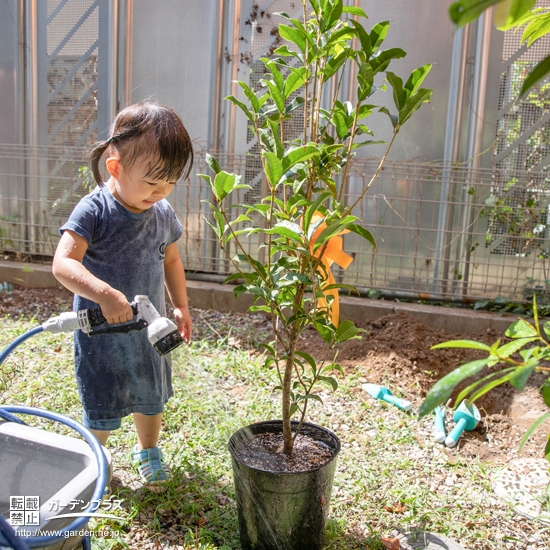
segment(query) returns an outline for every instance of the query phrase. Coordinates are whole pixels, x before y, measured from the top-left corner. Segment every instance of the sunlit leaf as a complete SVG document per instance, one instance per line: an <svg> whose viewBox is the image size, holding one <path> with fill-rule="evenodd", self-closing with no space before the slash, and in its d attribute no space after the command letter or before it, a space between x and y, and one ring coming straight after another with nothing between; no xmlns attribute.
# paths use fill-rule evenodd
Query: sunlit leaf
<svg viewBox="0 0 550 550"><path fill-rule="evenodd" d="M532 71L525 80L521 90L520 95L524 95L529 89L533 87L543 79L550 73L550 55L537 64Z"/></svg>
<svg viewBox="0 0 550 550"><path fill-rule="evenodd" d="M547 412L537 419L527 430L520 440L519 450L520 452L529 438L538 428L544 421L550 418L550 412Z"/></svg>
<svg viewBox="0 0 550 550"><path fill-rule="evenodd" d="M505 332L505 335L511 338L530 338L539 337L535 327L523 319L521 319L511 324Z"/></svg>
<svg viewBox="0 0 550 550"><path fill-rule="evenodd" d="M471 340L453 340L434 345L430 349L454 348L475 349L484 350L490 353L491 347L486 344L479 342Z"/></svg>
<svg viewBox="0 0 550 550"><path fill-rule="evenodd" d="M456 386L465 379L478 373L487 365L488 358L476 360L461 366L445 376L433 385L421 406L419 413L420 418L433 411L439 405L443 404L448 400Z"/></svg>
<svg viewBox="0 0 550 550"><path fill-rule="evenodd" d="M284 173L283 168L282 161L278 158L276 154L268 151L264 151L263 156L265 160L265 171L267 179L271 187L275 187L280 181Z"/></svg>
<svg viewBox="0 0 550 550"><path fill-rule="evenodd" d="M522 391L527 381L533 372L536 365L530 365L532 366L518 367L510 378L510 384L514 387Z"/></svg>

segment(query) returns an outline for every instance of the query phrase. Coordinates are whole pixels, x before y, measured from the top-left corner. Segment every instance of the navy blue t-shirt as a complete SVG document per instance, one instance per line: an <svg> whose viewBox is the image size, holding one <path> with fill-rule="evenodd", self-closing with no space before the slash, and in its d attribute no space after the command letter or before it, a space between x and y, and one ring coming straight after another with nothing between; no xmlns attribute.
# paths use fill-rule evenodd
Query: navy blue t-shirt
<svg viewBox="0 0 550 550"><path fill-rule="evenodd" d="M123 293L130 303L136 295L146 295L161 315L165 315L164 272L165 247L177 241L182 236L182 227L169 203L164 199L140 214L129 211L118 202L104 184L82 199L59 231L70 230L87 240L88 247L82 263L92 274ZM90 336L76 330L74 337L76 377L83 407L90 420L121 418L134 412L151 415L161 413L165 404L172 394L170 355L161 358L148 341L145 330L121 334L109 334ZM99 306L75 294L74 311Z"/></svg>

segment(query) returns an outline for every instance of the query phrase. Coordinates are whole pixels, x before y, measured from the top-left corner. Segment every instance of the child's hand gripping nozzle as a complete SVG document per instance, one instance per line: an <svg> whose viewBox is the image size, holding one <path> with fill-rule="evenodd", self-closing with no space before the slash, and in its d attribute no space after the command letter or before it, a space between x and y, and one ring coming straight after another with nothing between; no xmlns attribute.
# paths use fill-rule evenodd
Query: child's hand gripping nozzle
<svg viewBox="0 0 550 550"><path fill-rule="evenodd" d="M468 405L465 399L459 406L455 412L453 417L455 424L455 426L445 440L445 445L449 447L455 447L457 443L464 430L469 431L474 430L481 418L479 411L474 404Z"/></svg>
<svg viewBox="0 0 550 550"><path fill-rule="evenodd" d="M131 323L112 325L98 329L94 328L107 322L99 308L88 309L75 312L67 312L51 318L42 325L43 330L50 332L71 332L75 330L81 330L91 336L108 333L127 333L134 330L142 330L146 327L148 339L158 353L162 356L170 352L184 342L184 340L173 322L165 317L161 317L146 295L136 295L131 305L136 320Z"/></svg>
<svg viewBox="0 0 550 550"><path fill-rule="evenodd" d="M404 399L399 398L392 395L392 392L388 388L374 384L369 383L367 384L363 384L362 388L374 398L383 400L388 403L392 404L401 409L407 411L412 408L412 403Z"/></svg>

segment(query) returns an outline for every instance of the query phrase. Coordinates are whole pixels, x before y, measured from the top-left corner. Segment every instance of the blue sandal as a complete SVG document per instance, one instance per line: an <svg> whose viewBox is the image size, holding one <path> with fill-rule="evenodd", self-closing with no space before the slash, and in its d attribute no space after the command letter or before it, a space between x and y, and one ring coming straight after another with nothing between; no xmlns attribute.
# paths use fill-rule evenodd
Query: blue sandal
<svg viewBox="0 0 550 550"><path fill-rule="evenodd" d="M131 453L132 462L137 468L141 478L147 483L165 482L170 480L171 476L171 471L169 466L164 463L160 449L157 447L139 450L136 445Z"/></svg>

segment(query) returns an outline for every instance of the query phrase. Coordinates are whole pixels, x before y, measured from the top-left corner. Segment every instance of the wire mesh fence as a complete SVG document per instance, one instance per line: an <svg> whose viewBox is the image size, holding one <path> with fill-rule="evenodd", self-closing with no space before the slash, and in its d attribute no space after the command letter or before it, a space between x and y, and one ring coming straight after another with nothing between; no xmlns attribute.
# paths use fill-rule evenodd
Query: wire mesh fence
<svg viewBox="0 0 550 550"><path fill-rule="evenodd" d="M344 250L355 258L347 271L335 267L334 272L339 281L357 286L367 294L385 293L389 295L467 301L502 297L509 300L528 300L534 292L544 294L549 284L550 176L547 171L488 170L431 163L387 162L365 196L354 206L354 213L362 219L377 243L376 249L353 233L344 236ZM6 257L52 258L59 238L59 229L79 199L94 187L84 149L0 145L0 245ZM184 227L179 249L190 278L198 274L227 275L233 271L228 258L220 254L214 234L205 221L211 213L204 201L211 198L208 184L196 174L208 172L204 152L198 152L191 180L178 183L170 199ZM345 199L350 206L356 202L378 168L378 158L352 161ZM222 153L216 155L224 170L245 176L256 159L250 155L231 155ZM260 259L263 252L258 235L245 242L249 253ZM443 205L446 216L440 219Z"/></svg>

